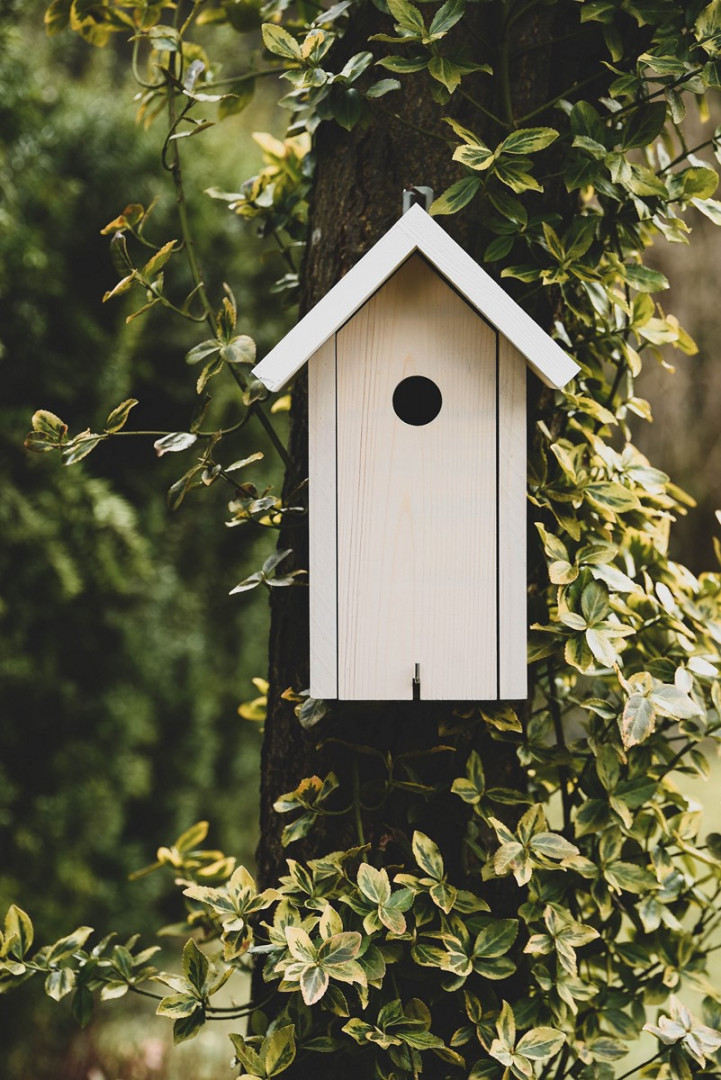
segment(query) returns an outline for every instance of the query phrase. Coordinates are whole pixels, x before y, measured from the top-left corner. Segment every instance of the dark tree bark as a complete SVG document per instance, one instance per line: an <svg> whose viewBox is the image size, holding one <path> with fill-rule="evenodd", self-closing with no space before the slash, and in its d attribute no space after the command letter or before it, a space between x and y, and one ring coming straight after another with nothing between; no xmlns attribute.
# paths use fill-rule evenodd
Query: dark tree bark
<svg viewBox="0 0 721 1080"><path fill-rule="evenodd" d="M304 859L364 842L384 852L384 863L407 860L408 838L392 800L384 807L382 817L348 815L323 819L307 839L284 851L279 840L285 821L272 808L277 795L294 789L302 777L335 771L347 796L359 779L368 784L379 771L378 757L347 748L349 743L397 755L437 746L439 722L452 718L448 703L333 703L331 716L309 732L302 731L292 704L280 697L289 686L298 691L308 686L308 614L306 590L298 588L273 591L270 651L270 699L262 762L261 840L258 854L261 883L266 886L284 872L286 855ZM309 310L400 216L403 187L429 184L438 195L463 173L451 159L448 128L440 118L450 114L473 127L493 147L505 134L458 95L442 110L431 98L431 79L404 80L403 89L383 99L370 124L347 133L335 124L323 124L317 137L317 162L300 311ZM596 30L586 31L579 23L580 5L570 0L534 8L514 27L510 81L505 90L499 78L464 81L464 88L496 115L534 116L518 126L533 126L554 120L542 107L595 70L600 75L583 96L598 94L608 73L595 60L600 53ZM463 824L457 798L440 795L418 812L417 828L424 829L440 844L452 880L460 852ZM287 495L307 476L307 423L305 378L295 386L290 443L292 466L286 478ZM357 13L338 49L348 56L366 47L371 34L389 31L388 17L369 4ZM444 227L478 260L487 241L473 203L461 215L440 219ZM497 784L517 784L518 763L508 745L488 739L483 762ZM568 222L576 209L576 195L569 196L559 181L549 181L544 196L536 196L540 213L551 209ZM497 41L504 5L472 5L475 36ZM307 532L297 528L281 536L280 544L294 548L296 566L307 567ZM529 423L548 405L548 395L534 380L530 392ZM432 759L433 782L443 781L447 766L442 753ZM334 1077L332 1061L310 1064L313 1074ZM553 319L549 306L532 313L548 327ZM293 1068L293 1078L305 1076L300 1062ZM488 87L498 88L498 100L490 98Z"/></svg>

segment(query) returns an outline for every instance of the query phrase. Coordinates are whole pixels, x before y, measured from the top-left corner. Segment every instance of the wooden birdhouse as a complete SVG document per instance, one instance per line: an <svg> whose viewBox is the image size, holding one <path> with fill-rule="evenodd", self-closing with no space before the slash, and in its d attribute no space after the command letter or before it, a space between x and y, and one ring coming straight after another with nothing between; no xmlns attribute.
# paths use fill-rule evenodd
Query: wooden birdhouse
<svg viewBox="0 0 721 1080"><path fill-rule="evenodd" d="M561 387L577 373L578 367L421 207L414 205L257 366L253 373L273 392L280 389L309 361L309 472L311 697L352 700L473 700L516 699L526 697L526 362L550 386Z"/></svg>

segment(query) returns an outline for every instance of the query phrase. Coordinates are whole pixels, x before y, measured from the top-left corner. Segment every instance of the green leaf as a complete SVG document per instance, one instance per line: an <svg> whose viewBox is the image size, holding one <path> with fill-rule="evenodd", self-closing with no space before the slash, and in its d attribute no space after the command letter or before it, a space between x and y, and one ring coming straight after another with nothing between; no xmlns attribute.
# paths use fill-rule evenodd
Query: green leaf
<svg viewBox="0 0 721 1080"><path fill-rule="evenodd" d="M495 156L493 152L486 147L475 145L464 144L456 148L453 155L453 159L477 171L483 171L489 168L495 160Z"/></svg>
<svg viewBox="0 0 721 1080"><path fill-rule="evenodd" d="M390 92L400 89L401 85L400 81L396 79L381 79L369 87L365 94L366 98L374 99L379 98Z"/></svg>
<svg viewBox="0 0 721 1080"><path fill-rule="evenodd" d="M623 861L616 861L604 869L604 876L609 883L619 889L636 893L642 893L657 886L656 878L645 868Z"/></svg>
<svg viewBox="0 0 721 1080"><path fill-rule="evenodd" d="M397 1031L398 1037L406 1044L416 1049L421 1050L432 1049L443 1047L443 1040L437 1036L428 1031L416 1030L405 1030L400 1027Z"/></svg>
<svg viewBox="0 0 721 1080"><path fill-rule="evenodd" d="M609 806L606 799L589 799L579 809L575 817L575 836L585 836L589 833L594 833L607 824L609 817Z"/></svg>
<svg viewBox="0 0 721 1080"><path fill-rule="evenodd" d="M657 710L664 715L679 719L689 719L703 714L703 709L686 694L682 692L672 685L665 684L654 688L651 692L651 699Z"/></svg>
<svg viewBox="0 0 721 1080"><path fill-rule="evenodd" d="M218 354L222 343L215 339L208 339L198 344L192 348L185 354L185 362L191 366Z"/></svg>
<svg viewBox="0 0 721 1080"><path fill-rule="evenodd" d="M447 0L436 13L431 22L428 32L428 36L432 39L442 38L463 16L465 8L465 0Z"/></svg>
<svg viewBox="0 0 721 1080"><path fill-rule="evenodd" d="M43 453L52 452L59 449L61 445L57 437L43 432L32 431L26 437L24 441L24 445L26 449L34 453Z"/></svg>
<svg viewBox="0 0 721 1080"><path fill-rule="evenodd" d="M198 1009L199 1005L198 999L188 994L179 993L167 996L160 1002L156 1010L156 1014L174 1019L186 1018Z"/></svg>
<svg viewBox="0 0 721 1080"><path fill-rule="evenodd" d="M412 844L413 852L418 866L438 882L442 879L444 872L444 863L439 848L428 836L416 830L413 835Z"/></svg>
<svg viewBox="0 0 721 1080"><path fill-rule="evenodd" d="M196 384L196 392L201 395L209 380L222 371L223 367L223 360L222 356L218 355L212 359L205 365L197 379Z"/></svg>
<svg viewBox="0 0 721 1080"><path fill-rule="evenodd" d="M317 965L310 965L303 970L300 979L300 987L302 996L306 1005L310 1006L314 1004L322 998L329 985L329 974Z"/></svg>
<svg viewBox="0 0 721 1080"><path fill-rule="evenodd" d="M34 412L31 423L33 431L56 437L58 441L65 435L68 429L66 424L58 417L53 413L48 410L41 409Z"/></svg>
<svg viewBox="0 0 721 1080"><path fill-rule="evenodd" d="M661 132L664 126L666 117L666 101L659 101L638 106L632 112L623 136L622 146L626 149L646 146L653 142Z"/></svg>
<svg viewBox="0 0 721 1080"><path fill-rule="evenodd" d="M607 587L602 583L594 580L584 588L581 598L581 608L588 626L594 626L603 621L609 612L610 608Z"/></svg>
<svg viewBox="0 0 721 1080"><path fill-rule="evenodd" d="M628 489L617 483L609 481L600 481L587 484L583 490L585 495L592 503L605 509L611 510L615 513L622 513L640 509L641 505L636 495Z"/></svg>
<svg viewBox="0 0 721 1080"><path fill-rule="evenodd" d="M379 870L366 863L361 863L358 870L357 879L358 886L366 897L374 903L382 905L388 901L391 895L391 887L386 869Z"/></svg>
<svg viewBox="0 0 721 1080"><path fill-rule="evenodd" d="M366 70L373 61L373 54L368 51L362 51L352 56L345 64L340 73L340 79L350 83L356 81L359 76Z"/></svg>
<svg viewBox="0 0 721 1080"><path fill-rule="evenodd" d="M334 119L346 130L351 130L361 117L363 109L363 99L359 91L352 87L344 88L339 87L337 92L332 95L330 101Z"/></svg>
<svg viewBox="0 0 721 1080"><path fill-rule="evenodd" d="M91 927L83 926L76 929L73 933L62 938L55 942L50 948L45 958L48 963L56 963L68 958L84 945L90 935L93 931Z"/></svg>
<svg viewBox="0 0 721 1080"><path fill-rule="evenodd" d="M613 1062L627 1055L629 1049L623 1043L608 1036L600 1036L587 1045L590 1052L595 1060L606 1062Z"/></svg>
<svg viewBox="0 0 721 1080"><path fill-rule="evenodd" d="M284 58L300 62L302 58L301 46L290 33L282 27L275 24L264 23L261 28L264 46L269 52Z"/></svg>
<svg viewBox="0 0 721 1080"><path fill-rule="evenodd" d="M255 80L251 78L245 78L233 84L222 98L218 106L218 119L222 120L229 116L241 113L253 100L255 92ZM252 13L257 21L257 10Z"/></svg>
<svg viewBox="0 0 721 1080"><path fill-rule="evenodd" d="M221 348L220 353L222 359L229 364L240 364L251 365L255 364L256 356L256 346L254 340L247 335L239 335L231 339L229 343Z"/></svg>
<svg viewBox="0 0 721 1080"><path fill-rule="evenodd" d="M692 203L695 207L712 221L715 225L721 225L721 201L713 199L704 199L692 198Z"/></svg>
<svg viewBox="0 0 721 1080"><path fill-rule="evenodd" d="M359 953L362 942L361 935L355 931L346 931L334 935L321 944L317 953L318 962L322 964L324 968L330 970L335 966L343 965L354 959Z"/></svg>
<svg viewBox="0 0 721 1080"><path fill-rule="evenodd" d="M398 25L410 32L410 35L419 38L425 36L425 26L423 18L418 8L416 7L407 0L388 0L388 9Z"/></svg>
<svg viewBox="0 0 721 1080"><path fill-rule="evenodd" d="M10 955L21 961L32 946L34 936L33 925L29 916L17 905L11 904L7 912L4 925L4 940L0 955Z"/></svg>
<svg viewBox="0 0 721 1080"><path fill-rule="evenodd" d="M533 835L530 840L530 849L536 853L552 859L563 860L579 854L579 849L573 844L560 835L552 832L543 831Z"/></svg>
<svg viewBox="0 0 721 1080"><path fill-rule="evenodd" d="M82 460L90 454L99 444L107 438L105 435L93 433L88 430L75 437L71 442L66 444L63 450L63 463L67 466L72 465Z"/></svg>
<svg viewBox="0 0 721 1080"><path fill-rule="evenodd" d="M445 914L449 914L453 908L457 895L457 889L444 881L438 881L430 888L429 893L431 899Z"/></svg>
<svg viewBox="0 0 721 1080"><path fill-rule="evenodd" d="M190 938L184 947L182 955L183 972L190 985L202 996L205 992L205 988L209 967L209 960L198 947L195 940Z"/></svg>
<svg viewBox="0 0 721 1080"><path fill-rule="evenodd" d="M494 168L495 175L514 192L518 194L528 190L543 191L543 187L527 170L530 164L530 160L526 158L510 159L504 157L497 161Z"/></svg>
<svg viewBox="0 0 721 1080"><path fill-rule="evenodd" d="M253 1076L262 1077L265 1071L263 1063L259 1054L255 1049L248 1045L243 1037L238 1034L233 1033L228 1036L233 1044L237 1060L244 1069L245 1073Z"/></svg>
<svg viewBox="0 0 721 1080"><path fill-rule="evenodd" d="M71 0L52 0L45 13L44 19L47 35L52 36L67 28L69 21L69 15Z"/></svg>
<svg viewBox="0 0 721 1080"><path fill-rule="evenodd" d="M614 638L604 630L600 630L589 627L585 633L586 642L594 658L602 665L606 667L612 667L617 663L619 659L614 642Z"/></svg>
<svg viewBox="0 0 721 1080"><path fill-rule="evenodd" d="M460 84L462 72L453 62L444 57L438 56L434 56L430 61L428 65L428 70L431 76L437 81L444 85L451 95Z"/></svg>
<svg viewBox="0 0 721 1080"><path fill-rule="evenodd" d="M295 1038L295 1027L290 1024L277 1029L263 1041L261 1053L265 1070L265 1075L269 1078L279 1074L289 1067L295 1058L296 1051Z"/></svg>
<svg viewBox="0 0 721 1080"><path fill-rule="evenodd" d="M137 399L130 399L126 400L112 410L107 419L105 425L105 430L111 433L114 433L122 429L127 421L130 412L138 403Z"/></svg>
<svg viewBox="0 0 721 1080"><path fill-rule="evenodd" d="M467 177L451 185L442 195L435 199L430 208L431 215L436 216L456 213L471 201L479 189L481 182L480 177Z"/></svg>
<svg viewBox="0 0 721 1080"><path fill-rule="evenodd" d="M624 747L628 748L640 744L652 734L655 729L656 711L652 702L649 697L640 693L632 693L626 701L621 722L621 733Z"/></svg>
<svg viewBox="0 0 721 1080"><path fill-rule="evenodd" d="M201 821L196 823L181 834L176 840L173 846L181 853L186 853L196 848L206 839L209 829L209 825L208 821Z"/></svg>
<svg viewBox="0 0 721 1080"><path fill-rule="evenodd" d="M153 49L160 51L179 51L181 47L180 36L178 30L171 26L167 25L156 25L151 27L146 31Z"/></svg>
<svg viewBox="0 0 721 1080"><path fill-rule="evenodd" d="M75 985L76 981L76 973L73 969L65 967L58 970L51 971L48 975L45 981L45 993L56 1001L60 1001L64 997L71 992Z"/></svg>
<svg viewBox="0 0 721 1080"><path fill-rule="evenodd" d="M500 919L491 921L479 932L475 940L473 951L474 957L494 958L502 956L509 951L517 936L518 930L518 919Z"/></svg>
<svg viewBox="0 0 721 1080"><path fill-rule="evenodd" d="M428 60L426 57L420 58L411 58L399 56L388 56L377 61L378 65L397 73L413 73L425 69L428 65Z"/></svg>
<svg viewBox="0 0 721 1080"><path fill-rule="evenodd" d="M697 198L702 200L710 198L717 189L719 181L718 174L712 169L698 166L684 170L680 175L683 186L683 199Z"/></svg>
<svg viewBox="0 0 721 1080"><path fill-rule="evenodd" d="M513 1048L516 1040L516 1024L513 1010L510 1004L504 1000L502 1006L499 1016L496 1022L496 1028L499 1039L506 1047Z"/></svg>
<svg viewBox="0 0 721 1080"><path fill-rule="evenodd" d="M71 1009L73 1017L81 1028L86 1026L91 1019L94 1008L94 999L93 994L89 988L83 984L78 985L72 1001Z"/></svg>
<svg viewBox="0 0 721 1080"><path fill-rule="evenodd" d="M506 153L521 154L536 152L547 147L558 138L558 132L552 128L544 127L530 128L516 130L506 137L500 145L499 149Z"/></svg>
<svg viewBox="0 0 721 1080"><path fill-rule="evenodd" d="M516 1046L516 1052L535 1061L546 1062L555 1056L560 1050L566 1040L565 1034L555 1029L548 1027L541 1027L532 1029L523 1035Z"/></svg>
<svg viewBox="0 0 721 1080"><path fill-rule="evenodd" d="M624 269L625 275L629 284L638 291L651 293L669 288L668 279L661 272L639 264L629 264Z"/></svg>
<svg viewBox="0 0 721 1080"><path fill-rule="evenodd" d="M197 435L189 432L174 432L157 439L153 445L158 458L169 452L180 452L189 448L197 442Z"/></svg>
<svg viewBox="0 0 721 1080"><path fill-rule="evenodd" d="M187 1017L176 1019L173 1026L173 1040L176 1045L193 1038L197 1035L205 1023L205 1014L202 1007L199 1007Z"/></svg>
<svg viewBox="0 0 721 1080"><path fill-rule="evenodd" d="M473 961L473 970L485 979L498 980L502 980L507 978L514 974L516 970L516 964L508 957L489 958L483 957L475 957Z"/></svg>
<svg viewBox="0 0 721 1080"><path fill-rule="evenodd" d="M167 262L175 248L177 241L171 240L160 248L143 267L139 273L142 279L146 281L153 281Z"/></svg>
<svg viewBox="0 0 721 1080"><path fill-rule="evenodd" d="M483 262L493 262L506 257L512 249L514 244L514 237L510 235L498 237L489 243L483 254Z"/></svg>

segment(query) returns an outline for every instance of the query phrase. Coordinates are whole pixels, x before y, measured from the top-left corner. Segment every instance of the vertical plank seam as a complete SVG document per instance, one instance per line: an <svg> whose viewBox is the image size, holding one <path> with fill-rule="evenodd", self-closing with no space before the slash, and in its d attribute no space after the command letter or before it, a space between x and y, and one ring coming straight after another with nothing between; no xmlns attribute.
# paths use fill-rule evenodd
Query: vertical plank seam
<svg viewBox="0 0 721 1080"><path fill-rule="evenodd" d="M334 352L334 397L335 457L335 540L336 612L335 625L336 647L336 697L341 700L340 667L340 634L339 601L339 505L340 499L338 457L339 453L338 438L339 417L338 404L338 336L336 331L333 342Z"/></svg>
<svg viewBox="0 0 721 1080"><path fill-rule="evenodd" d="M500 395L499 391L500 377L499 355L500 351L500 334L496 329L495 338L495 440L496 460L495 465L496 481L495 490L496 570L496 695L496 700L500 699L501 693L501 650L502 646L501 637L500 539L501 526L500 517L501 511L500 488Z"/></svg>

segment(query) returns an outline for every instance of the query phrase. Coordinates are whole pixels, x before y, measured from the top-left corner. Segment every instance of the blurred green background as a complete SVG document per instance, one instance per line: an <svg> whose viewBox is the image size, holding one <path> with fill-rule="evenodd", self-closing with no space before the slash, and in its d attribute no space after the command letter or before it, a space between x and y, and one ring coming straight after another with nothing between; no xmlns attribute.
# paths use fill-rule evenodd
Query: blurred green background
<svg viewBox="0 0 721 1080"><path fill-rule="evenodd" d="M74 432L103 423L110 409L129 396L140 399L128 427L186 430L195 402L195 370L185 366L184 353L208 332L157 312L126 325L124 317L140 303L135 294L102 304L103 293L118 281L101 229L129 203L160 199L149 233L161 243L177 235L171 179L158 165L162 128L138 126L124 45L94 50L69 33L47 40L42 23L44 2L0 3L0 488L0 908L14 901L31 913L43 942L82 924L150 936L157 927L180 916L169 880L156 875L131 884L127 877L197 819L213 822L209 842L251 865L256 838L259 730L236 713L240 701L257 696L251 677L264 674L268 618L265 593L229 597L229 590L272 551L275 539L250 526L227 529L229 487L192 492L174 515L166 507L166 490L192 463L192 451L156 459L151 438L114 440L77 466L66 469L54 455L31 455L22 447L33 411L41 406L61 416ZM186 143L184 161L200 255L213 303L220 305L223 281L230 283L239 305L239 331L253 334L262 350L281 335L291 316L278 298L268 304L269 288L286 268L227 206L202 194L209 185L232 190L261 166L261 154L249 132L268 129L276 87L268 85L244 113ZM0 1076L8 1079L86 1077L93 1066L116 1076L144 1077L141 1051L128 1050L128 1019L122 1021L125 1048L138 1067L120 1066L121 1049L105 1049L108 1066L97 1063L95 1028L68 1049L69 1009L42 1000L41 986L0 1000ZM262 488L280 481L279 464L259 425L253 424L229 441L229 461L261 448L266 458L242 475ZM236 388L217 379L211 385L215 421L233 416ZM241 36L229 32L225 52L229 74L244 69ZM227 1070L231 1045L224 1039L221 1062Z"/></svg>
<svg viewBox="0 0 721 1080"><path fill-rule="evenodd" d="M190 494L177 514L168 512L164 492L191 463L188 454L155 459L151 439L115 440L69 470L53 457L29 455L22 444L35 408L51 409L77 430L102 423L110 409L129 396L140 398L130 427L186 429L194 403L193 375L182 358L197 337L161 312L125 325L128 303L101 299L117 280L101 228L127 204L160 198L153 228L162 241L176 235L170 182L158 165L161 130L138 126L122 46L95 51L67 33L48 41L42 26L43 2L0 2L0 485L0 907L15 901L30 912L44 941L82 924L147 935L179 915L166 881L155 876L130 884L128 876L198 818L212 821L211 842L253 866L259 762L259 732L236 714L239 701L256 696L250 678L264 674L267 628L265 595L228 597L230 588L261 563L273 539L245 528L226 529L227 493L218 486ZM667 304L700 342L699 357L677 359L676 379L660 368L646 373L638 392L651 400L657 423L638 432L641 447L701 504L674 533L674 555L697 571L713 565L714 510L721 505L721 371L715 354L719 323L716 276L706 270L719 262L719 239L702 219L695 248L658 251L657 262L678 285ZM131 1011L106 1006L85 1033L76 1033L66 1005L54 1006L35 988L0 1001L0 1077L10 1080L173 1080L228 1076L229 1046L223 1033L208 1033L169 1056L170 1024L153 1020L151 1008ZM184 159L196 232L211 294L219 300L223 280L231 284L240 306L239 332L251 333L262 352L283 333L293 315L269 289L284 268L246 224L201 192L209 186L232 190L261 166L253 129L283 136L283 116L273 109L278 88L266 82L248 110L186 142ZM267 456L249 477L260 487L281 482L274 452L255 425L236 439L235 458L261 447ZM229 73L243 70L247 38L228 32L225 57ZM718 793L721 779L717 765L705 796L708 828L721 828ZM234 386L213 384L215 416L232 415Z"/></svg>

